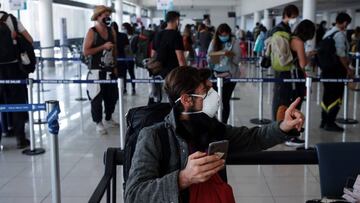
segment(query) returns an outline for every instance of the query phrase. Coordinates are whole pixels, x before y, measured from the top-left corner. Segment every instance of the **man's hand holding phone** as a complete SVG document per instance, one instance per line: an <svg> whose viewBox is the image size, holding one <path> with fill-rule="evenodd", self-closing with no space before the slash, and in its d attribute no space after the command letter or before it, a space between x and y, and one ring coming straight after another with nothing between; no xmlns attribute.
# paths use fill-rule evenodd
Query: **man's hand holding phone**
<svg viewBox="0 0 360 203"><path fill-rule="evenodd" d="M208 180L215 174L221 170L225 167L225 160L223 159L219 156L215 154L213 155L207 155L207 153L199 152L199 151L192 154L188 157L187 165L186 165L185 169L181 170L179 174L179 186L180 190L187 188L191 185L194 184L205 182Z"/></svg>

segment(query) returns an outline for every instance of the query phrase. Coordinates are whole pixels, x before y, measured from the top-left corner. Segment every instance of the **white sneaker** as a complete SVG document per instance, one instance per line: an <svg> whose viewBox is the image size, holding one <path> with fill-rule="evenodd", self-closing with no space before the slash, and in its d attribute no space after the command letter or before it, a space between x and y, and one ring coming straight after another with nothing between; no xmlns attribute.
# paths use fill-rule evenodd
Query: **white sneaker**
<svg viewBox="0 0 360 203"><path fill-rule="evenodd" d="M107 127L108 126L112 128L116 128L119 127L119 123L118 123L111 118L111 119L107 121L106 119L104 122L104 123Z"/></svg>
<svg viewBox="0 0 360 203"><path fill-rule="evenodd" d="M102 122L100 122L96 124L96 130L98 134L103 135L107 134L107 132Z"/></svg>

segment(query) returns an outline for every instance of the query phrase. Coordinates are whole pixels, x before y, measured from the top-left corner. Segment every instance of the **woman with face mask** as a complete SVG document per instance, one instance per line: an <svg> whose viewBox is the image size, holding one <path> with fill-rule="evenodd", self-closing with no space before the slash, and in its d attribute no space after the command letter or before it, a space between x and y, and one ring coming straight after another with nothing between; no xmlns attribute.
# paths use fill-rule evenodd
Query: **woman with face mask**
<svg viewBox="0 0 360 203"><path fill-rule="evenodd" d="M221 24L218 28L213 39L210 44L208 50L208 60L210 68L212 69L215 77L220 77L224 78L223 95L222 94L223 102L223 107L222 122L227 123L230 111L230 99L236 85L234 82L230 82L229 78L236 78L240 76L240 70L239 65L241 54L240 45L239 47L240 42L232 35L231 28L226 24ZM218 60L214 60L212 59L214 55L220 55Z"/></svg>
<svg viewBox="0 0 360 203"><path fill-rule="evenodd" d="M105 6L96 6L91 20L95 22L95 26L89 29L84 41L83 50L84 55L89 58L88 66L89 70L87 79L93 79L108 80L117 78L116 61L117 51L116 46L116 35L114 30L110 28L111 24L111 17L112 9ZM90 84L87 89L88 96L91 101L91 112L93 121L96 123L96 132L101 135L108 134L103 122L103 109L102 104L104 101L105 113L105 123L106 127L117 127L120 125L114 121L112 117L118 97L118 90L116 84L102 84L98 85Z"/></svg>

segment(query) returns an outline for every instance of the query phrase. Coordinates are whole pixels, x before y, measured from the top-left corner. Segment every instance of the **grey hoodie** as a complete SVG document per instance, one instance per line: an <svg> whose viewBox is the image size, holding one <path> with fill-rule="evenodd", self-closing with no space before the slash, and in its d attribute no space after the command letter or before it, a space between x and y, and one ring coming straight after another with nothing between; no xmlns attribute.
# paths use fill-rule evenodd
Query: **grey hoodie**
<svg viewBox="0 0 360 203"><path fill-rule="evenodd" d="M180 170L185 168L189 154L189 148L186 142L176 131L177 127L173 110L165 119L165 123L156 124L152 126L145 128L140 132L133 158L128 180L127 180L125 192L125 203L151 203L156 202L171 203L186 202L189 200L182 200L178 185L178 177ZM282 132L279 127L279 123L275 122L271 124L261 127L255 127L251 128L243 127L233 127L226 124L226 129L223 135L223 140L229 140L229 155L236 153L261 151L281 143L289 139L291 136ZM166 175L162 176L159 169L162 158L162 148L158 133L160 128L164 126L167 128L169 139L170 154L169 165Z"/></svg>

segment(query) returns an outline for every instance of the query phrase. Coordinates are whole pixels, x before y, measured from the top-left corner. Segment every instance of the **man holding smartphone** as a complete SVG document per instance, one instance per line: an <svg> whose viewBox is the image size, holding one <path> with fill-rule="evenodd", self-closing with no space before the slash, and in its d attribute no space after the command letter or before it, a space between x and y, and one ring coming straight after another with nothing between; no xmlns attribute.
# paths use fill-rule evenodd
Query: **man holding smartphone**
<svg viewBox="0 0 360 203"><path fill-rule="evenodd" d="M173 108L172 112L166 117L164 122L144 129L140 132L133 158L131 167L125 190L125 202L188 202L193 193L192 187L199 187L199 184L207 184L225 168L225 160L217 155L207 155L207 149L210 143L223 140L229 140L228 154L250 151L260 151L284 142L293 137L290 133L294 128L300 131L304 121L304 115L295 108L300 101L299 99L290 105L282 122L275 122L267 126L250 128L229 126L218 121L215 117L219 104L219 97L212 87L209 80L210 74L207 69L199 70L189 67L183 67L172 70L166 78L164 87ZM161 168L164 155L164 147L169 147L170 155L166 169ZM169 141L169 146L162 146L160 139L164 139L160 133L165 127ZM226 195L233 196L232 192Z"/></svg>

